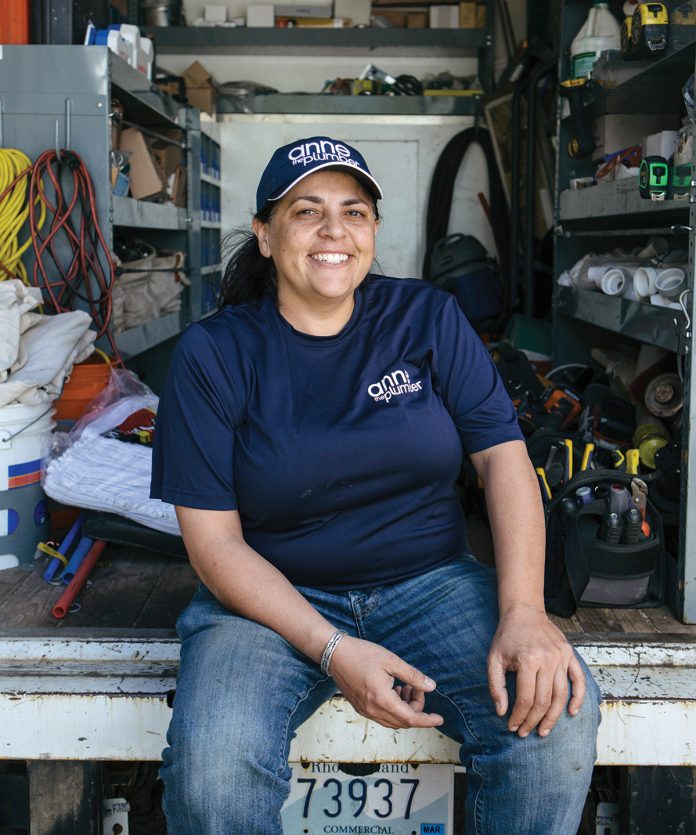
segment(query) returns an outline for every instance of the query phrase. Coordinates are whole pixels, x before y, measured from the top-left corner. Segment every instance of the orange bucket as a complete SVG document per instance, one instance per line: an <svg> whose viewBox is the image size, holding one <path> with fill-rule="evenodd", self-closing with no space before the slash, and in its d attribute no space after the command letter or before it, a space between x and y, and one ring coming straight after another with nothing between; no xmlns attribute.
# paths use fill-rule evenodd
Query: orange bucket
<svg viewBox="0 0 696 835"><path fill-rule="evenodd" d="M7 44L29 44L29 0L0 0L0 43Z"/></svg>
<svg viewBox="0 0 696 835"><path fill-rule="evenodd" d="M95 353L82 363L74 365L69 379L66 383L59 399L55 401L55 419L59 421L75 421L80 417L86 405L104 389L109 383L112 364L111 359Z"/></svg>

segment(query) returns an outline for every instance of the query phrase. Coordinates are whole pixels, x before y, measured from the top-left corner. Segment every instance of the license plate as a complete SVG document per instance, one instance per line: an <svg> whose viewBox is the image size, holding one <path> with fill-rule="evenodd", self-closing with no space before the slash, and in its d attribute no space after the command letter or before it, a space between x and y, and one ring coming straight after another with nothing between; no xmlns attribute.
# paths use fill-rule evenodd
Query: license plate
<svg viewBox="0 0 696 835"><path fill-rule="evenodd" d="M288 835L452 835L454 768L450 765L381 764L379 771L367 776L353 776L342 771L338 763L291 763L292 772L291 791L282 812L283 830Z"/></svg>

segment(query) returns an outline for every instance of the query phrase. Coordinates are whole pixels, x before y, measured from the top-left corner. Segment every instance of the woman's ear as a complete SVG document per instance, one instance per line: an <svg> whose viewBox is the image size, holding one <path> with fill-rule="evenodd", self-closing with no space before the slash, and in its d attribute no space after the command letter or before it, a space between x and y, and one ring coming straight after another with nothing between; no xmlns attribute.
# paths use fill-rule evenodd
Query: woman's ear
<svg viewBox="0 0 696 835"><path fill-rule="evenodd" d="M268 239L268 231L267 224L256 218L252 218L252 227L255 235L256 235L260 253L265 257L269 258L271 255L270 245Z"/></svg>

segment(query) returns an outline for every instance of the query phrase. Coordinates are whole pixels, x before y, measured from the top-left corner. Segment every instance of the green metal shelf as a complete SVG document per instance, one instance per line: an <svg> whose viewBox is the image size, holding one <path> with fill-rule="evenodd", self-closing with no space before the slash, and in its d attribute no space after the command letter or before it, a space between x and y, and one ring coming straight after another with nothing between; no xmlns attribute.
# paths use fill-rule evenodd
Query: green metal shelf
<svg viewBox="0 0 696 835"><path fill-rule="evenodd" d="M244 100L244 112L263 113L310 114L332 114L413 115L474 115L479 112L481 96L351 96L295 93L259 95ZM218 99L217 114L234 114L242 112L239 103L232 97L223 96Z"/></svg>
<svg viewBox="0 0 696 835"><path fill-rule="evenodd" d="M660 226L666 228L673 224L688 222L689 206L689 199L658 201L644 200L639 195L637 179L631 178L589 187L578 190L565 190L560 193L559 218L563 226L607 228L618 226L628 229L644 225L649 221L651 225Z"/></svg>
<svg viewBox="0 0 696 835"><path fill-rule="evenodd" d="M264 52L285 53L295 49L305 55L308 49L326 50L325 54L332 54L336 49L344 51L407 50L412 55L426 50L430 55L435 50L472 50L484 47L492 41L487 29L405 29L372 27L356 28L300 28L194 27L144 27L143 32L154 37L158 54L221 54L233 51L235 55Z"/></svg>
<svg viewBox="0 0 696 835"><path fill-rule="evenodd" d="M165 229L179 231L187 230L186 210L169 204L157 204L116 195L112 196L112 216L113 224L117 226L138 227L153 229Z"/></svg>
<svg viewBox="0 0 696 835"><path fill-rule="evenodd" d="M679 333L683 331L685 320L683 312L672 308L666 308L618 297L612 297L598 291L586 290L578 290L568 287L558 287L557 313L567 317L593 325L626 337L677 352L679 343Z"/></svg>
<svg viewBox="0 0 696 835"><path fill-rule="evenodd" d="M119 351L122 357L127 360L179 334L183 328L182 315L180 311L158 318L116 334L115 340Z"/></svg>

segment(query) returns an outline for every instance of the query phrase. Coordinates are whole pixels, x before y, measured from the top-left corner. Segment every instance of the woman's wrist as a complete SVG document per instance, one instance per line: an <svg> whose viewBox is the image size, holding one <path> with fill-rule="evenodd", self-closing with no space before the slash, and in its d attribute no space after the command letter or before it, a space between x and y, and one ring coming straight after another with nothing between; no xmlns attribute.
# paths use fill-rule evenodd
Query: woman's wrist
<svg viewBox="0 0 696 835"><path fill-rule="evenodd" d="M330 676L330 666L332 657L334 652L343 638L347 635L346 631L339 629L334 632L326 643L320 662L320 668L322 673L326 676Z"/></svg>

